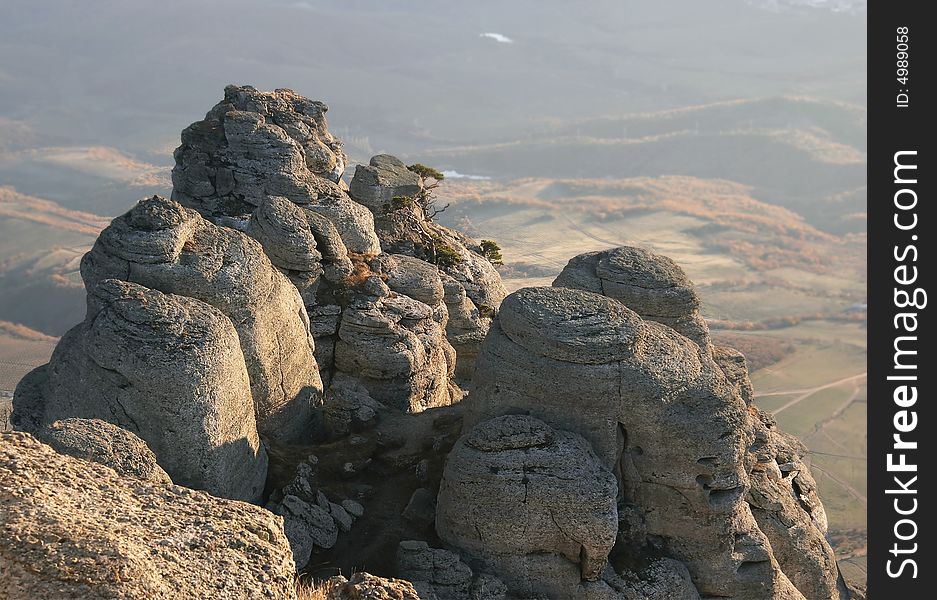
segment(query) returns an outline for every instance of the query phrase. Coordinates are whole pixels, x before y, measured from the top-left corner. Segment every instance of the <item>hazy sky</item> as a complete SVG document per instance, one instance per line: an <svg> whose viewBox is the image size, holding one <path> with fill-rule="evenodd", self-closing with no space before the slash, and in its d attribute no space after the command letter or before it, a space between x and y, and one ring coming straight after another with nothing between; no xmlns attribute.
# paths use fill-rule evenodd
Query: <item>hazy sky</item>
<svg viewBox="0 0 937 600"><path fill-rule="evenodd" d="M198 118L219 99L226 83L252 84L261 88L290 87L331 105L330 124L345 137L363 137L373 147L403 149L510 139L539 129L544 122L670 108L729 98L798 94L865 103L865 16L860 2L805 0L604 0L575 4L554 0L494 1L269 1L3 0L0 15L0 149L21 140L28 146L91 144L113 146L150 160L166 162L182 127Z"/></svg>

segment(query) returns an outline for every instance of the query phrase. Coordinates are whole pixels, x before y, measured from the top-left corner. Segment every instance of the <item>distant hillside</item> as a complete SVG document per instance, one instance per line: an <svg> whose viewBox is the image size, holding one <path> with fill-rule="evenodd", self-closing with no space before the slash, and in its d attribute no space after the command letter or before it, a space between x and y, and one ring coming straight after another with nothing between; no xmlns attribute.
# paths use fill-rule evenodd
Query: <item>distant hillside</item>
<svg viewBox="0 0 937 600"><path fill-rule="evenodd" d="M0 229L4 232L0 240L0 321L12 322L4 333L12 335L16 332L9 328L24 325L43 334L58 336L80 320L84 313L84 291L77 272L80 258L93 242L99 231L109 223L108 218L64 208L57 203L19 193L11 187L0 187Z"/></svg>
<svg viewBox="0 0 937 600"><path fill-rule="evenodd" d="M785 268L824 274L848 272L861 280L864 266L864 235L839 236L819 230L795 212L758 200L750 186L727 181L669 176L613 179L556 179L534 178L510 182L450 182L442 190L441 201L454 203L444 217L453 223L463 218L477 224L479 235L501 233L512 238L534 240L561 226L562 220L579 219L605 235L598 234L596 241L607 246L623 243L622 234L633 230L640 219L656 221L663 234L658 243L673 243L688 236L707 251L727 255L756 272ZM507 214L532 209L541 217L521 223L508 223Z"/></svg>
<svg viewBox="0 0 937 600"><path fill-rule="evenodd" d="M124 212L137 200L151 193L168 193L170 188L169 167L149 164L110 147L91 146L87 147L43 147L0 153L0 184L26 192L30 195L48 199L70 209L101 215L115 216Z"/></svg>
<svg viewBox="0 0 937 600"><path fill-rule="evenodd" d="M774 98L757 100L724 102L654 113L586 119L547 127L525 138L497 143L433 149L411 157L441 168L499 178L534 177L589 178L683 175L703 179L724 179L752 186L752 194L762 201L791 209L819 229L837 234L865 232L865 114L862 109L846 104L799 98Z"/></svg>

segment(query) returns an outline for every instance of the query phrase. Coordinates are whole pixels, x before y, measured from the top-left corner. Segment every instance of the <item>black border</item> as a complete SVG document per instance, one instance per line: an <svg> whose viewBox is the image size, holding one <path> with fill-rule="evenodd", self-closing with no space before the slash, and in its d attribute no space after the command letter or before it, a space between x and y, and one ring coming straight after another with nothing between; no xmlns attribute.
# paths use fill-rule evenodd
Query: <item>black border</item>
<svg viewBox="0 0 937 600"><path fill-rule="evenodd" d="M932 448L934 385L937 365L933 361L934 329L929 305L921 310L896 307L895 288L910 291L917 286L929 292L937 270L929 237L935 229L929 204L933 201L931 137L937 134L929 116L935 110L933 44L937 24L924 17L931 2L872 0L868 6L868 205L869 231L868 246L869 290L868 339L869 381L868 414L868 593L873 600L935 597L934 577L937 567L932 561L930 512L935 509L932 498L923 488L933 488ZM915 494L903 494L900 507L908 511L917 498L917 510L906 518L914 520L917 530L915 539L900 543L894 532L896 522L904 517L896 514L894 500L900 496L886 492L897 487L892 477L910 475L887 471L888 454L893 453L896 411L904 410L895 403L893 394L899 382L887 380L890 375L917 375L918 402L905 410L916 411L917 427L902 436L919 444L917 450L906 451L908 463L917 464ZM909 80L903 84L897 80L898 27L909 27ZM895 153L901 151L917 151L901 160L917 164L915 184L895 184ZM917 335L917 341L902 341L902 348L919 352L905 357L905 363L916 362L917 370L894 370L894 339L900 335ZM895 192L910 186L918 196L917 206L911 211L897 211L894 204ZM903 326L895 327L895 315L908 310L918 312L918 329L912 334L903 333ZM918 267L918 281L908 286L896 285L896 268L903 264ZM895 572L906 557L916 561L917 578L909 564L897 579L888 575L888 560ZM905 223L911 222L910 212L917 213L918 225L914 230L902 231L895 226L896 212ZM916 541L917 552L895 556L891 552L896 542L910 548ZM898 94L905 89L910 99L906 108L898 105ZM909 245L917 247L917 261L913 261L913 251L898 259ZM908 536L914 528L905 522L900 533ZM905 192L902 200L913 197Z"/></svg>

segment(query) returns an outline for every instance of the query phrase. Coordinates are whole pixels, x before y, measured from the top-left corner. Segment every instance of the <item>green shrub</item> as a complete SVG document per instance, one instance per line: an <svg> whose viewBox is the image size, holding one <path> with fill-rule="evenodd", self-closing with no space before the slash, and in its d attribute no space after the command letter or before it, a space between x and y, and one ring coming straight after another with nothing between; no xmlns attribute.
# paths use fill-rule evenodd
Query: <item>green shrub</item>
<svg viewBox="0 0 937 600"><path fill-rule="evenodd" d="M481 240L480 246L481 254L494 265L503 265L503 257L500 246L493 240Z"/></svg>

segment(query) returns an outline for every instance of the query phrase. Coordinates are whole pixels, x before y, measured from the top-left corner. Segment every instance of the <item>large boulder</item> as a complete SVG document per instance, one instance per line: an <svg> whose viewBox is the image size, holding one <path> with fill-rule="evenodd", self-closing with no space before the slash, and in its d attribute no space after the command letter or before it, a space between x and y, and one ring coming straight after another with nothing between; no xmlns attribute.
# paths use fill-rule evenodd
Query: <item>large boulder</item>
<svg viewBox="0 0 937 600"><path fill-rule="evenodd" d="M357 288L353 299L343 312L335 349L335 366L337 371L357 377L374 400L410 412L419 412L428 408L448 405L461 399L461 393L450 381L455 367L455 351L446 339L443 328L428 305L401 294L394 294L378 276L370 276Z"/></svg>
<svg viewBox="0 0 937 600"><path fill-rule="evenodd" d="M123 476L106 466L59 454L23 432L0 433L0 568L0 597L11 600L50 598L94 600L147 600L155 598L247 598L294 599L294 567L281 518L263 509L245 503L221 499L200 491Z"/></svg>
<svg viewBox="0 0 937 600"><path fill-rule="evenodd" d="M760 530L745 498L751 486L747 452L754 439L752 417L735 384L729 380L707 352L671 327L646 319L614 298L579 289L554 287L521 289L505 299L479 355L474 388L467 404L466 428L500 415L527 414L546 422L550 427L577 433L589 441L602 465L617 477L619 501L636 508L639 524L629 527L634 533L620 541L649 552L663 546L669 555L685 564L700 595L743 599L804 597L781 569L765 534ZM486 552L467 538L450 540L458 547L472 547L477 554ZM548 569L537 584L546 587L555 585L555 576ZM484 494L474 495L484 505L471 507L471 511L488 510ZM488 547L489 556L497 556L499 545ZM674 291L665 287L666 298Z"/></svg>
<svg viewBox="0 0 937 600"><path fill-rule="evenodd" d="M172 173L174 199L211 217L244 219L269 196L281 196L331 218L351 251L367 254L380 253L380 245L374 233L373 217L367 209L350 199L340 184L347 160L340 141L329 133L325 117L328 108L321 102L309 100L290 90L282 89L271 92L261 92L249 86L230 86L225 87L224 99L209 111L204 120L192 124L182 132L182 142L174 154L176 164Z"/></svg>
<svg viewBox="0 0 937 600"><path fill-rule="evenodd" d="M268 459L257 434L247 372L237 334L230 320L215 308L192 298L168 294L118 280L103 280L89 290L89 317L62 337L48 364L32 372L18 386L14 400L14 425L32 430L68 417L105 420L131 432L144 440L175 483L204 490L221 497L256 501L263 491Z"/></svg>
<svg viewBox="0 0 937 600"><path fill-rule="evenodd" d="M582 254L573 258L553 282L554 286L585 290L604 295L618 300L644 318L667 325L697 343L704 352L712 352L712 347L708 327L699 312L700 301L693 285L682 270L672 259L638 247L625 246L603 251Z"/></svg>
<svg viewBox="0 0 937 600"><path fill-rule="evenodd" d="M616 538L618 524L617 503L617 482L613 473L595 454L587 441L579 435L554 429L539 419L520 415L507 415L482 422L456 443L447 461L439 494L436 525L440 537L495 573L506 583L511 592L525 597L544 593L552 597L581 597L590 586L606 587L599 581Z"/></svg>
<svg viewBox="0 0 937 600"><path fill-rule="evenodd" d="M382 154L371 157L368 165L357 165L350 187L350 194L359 202L375 212L383 210L385 206L391 203L394 198L404 197L413 198L423 191L423 186L418 174L408 169L406 165L396 157L388 154Z"/></svg>
<svg viewBox="0 0 937 600"><path fill-rule="evenodd" d="M156 196L141 201L126 214L115 219L101 234L91 250L82 260L81 273L87 288L92 291L103 280L111 278L133 282L159 291L195 298L220 310L234 325L248 371L258 430L263 435L276 442L308 441L313 432L314 405L319 401L323 388L315 360L307 313L298 291L283 274L273 266L259 243L244 233L208 222L193 210L184 208L174 201ZM302 256L291 256L294 262L303 260Z"/></svg>
<svg viewBox="0 0 937 600"><path fill-rule="evenodd" d="M120 475L135 477L157 483L171 483L170 477L159 465L155 455L149 448L144 441L129 431L105 421L94 419L69 418L51 423L39 432L38 438L60 453L106 465L112 468Z"/></svg>

